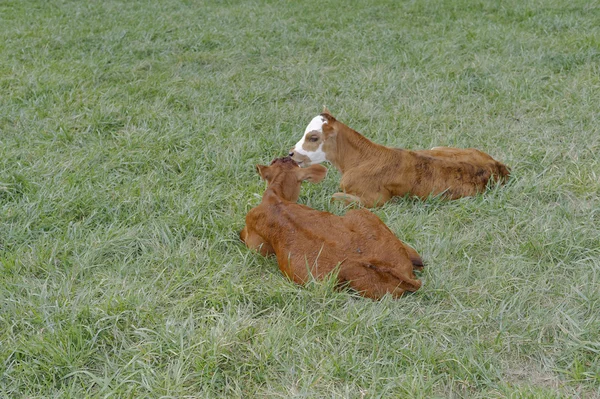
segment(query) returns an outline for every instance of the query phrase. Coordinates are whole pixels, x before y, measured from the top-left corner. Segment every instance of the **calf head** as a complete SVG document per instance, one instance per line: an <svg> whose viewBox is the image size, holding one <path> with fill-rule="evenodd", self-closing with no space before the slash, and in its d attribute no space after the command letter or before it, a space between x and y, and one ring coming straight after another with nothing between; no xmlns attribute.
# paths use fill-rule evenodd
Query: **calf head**
<svg viewBox="0 0 600 399"><path fill-rule="evenodd" d="M336 120L325 107L323 112L319 115L312 119L308 126L306 127L305 132L301 140L296 143L295 147L290 150L289 156L301 166L305 167L313 164L317 164L331 159L329 155L335 148L335 143L336 131L334 127Z"/></svg>
<svg viewBox="0 0 600 399"><path fill-rule="evenodd" d="M306 168L300 168L298 164L290 157L274 159L269 166L261 165L256 166L258 173L267 183L267 190L271 190L278 196L288 201L296 202L300 192L301 182L306 181L317 183L323 180L326 176L327 170L324 166L318 165L312 165Z"/></svg>

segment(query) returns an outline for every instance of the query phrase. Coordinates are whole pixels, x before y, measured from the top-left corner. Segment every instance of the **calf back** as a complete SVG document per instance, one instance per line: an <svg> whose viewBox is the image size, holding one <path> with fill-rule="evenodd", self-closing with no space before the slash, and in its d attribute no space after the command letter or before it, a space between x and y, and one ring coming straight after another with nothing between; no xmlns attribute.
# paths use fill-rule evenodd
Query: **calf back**
<svg viewBox="0 0 600 399"><path fill-rule="evenodd" d="M274 249L280 270L296 283L303 284L313 278L320 279L337 269L339 284L347 284L366 297L377 298L389 293L396 297L401 295L406 291L416 291L422 284L414 275L412 262L403 243L393 234L378 217L366 210L350 210L345 217L314 210L299 204L283 203L264 207L253 213L247 221Z"/></svg>

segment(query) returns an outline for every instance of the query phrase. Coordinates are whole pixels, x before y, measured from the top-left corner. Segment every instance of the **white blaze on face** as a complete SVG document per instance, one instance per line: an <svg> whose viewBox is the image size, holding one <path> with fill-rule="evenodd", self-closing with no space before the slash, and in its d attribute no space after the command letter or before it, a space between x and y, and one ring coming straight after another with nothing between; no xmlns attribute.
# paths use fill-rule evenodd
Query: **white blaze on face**
<svg viewBox="0 0 600 399"><path fill-rule="evenodd" d="M303 136L301 140L295 145L294 152L306 156L310 159L310 164L317 164L326 161L326 155L323 149L323 142L321 142L317 149L313 151L308 151L303 148L305 142L306 134L315 131L323 134L322 126L328 121L324 117L319 115L312 119L306 128ZM309 166L306 162L304 166Z"/></svg>

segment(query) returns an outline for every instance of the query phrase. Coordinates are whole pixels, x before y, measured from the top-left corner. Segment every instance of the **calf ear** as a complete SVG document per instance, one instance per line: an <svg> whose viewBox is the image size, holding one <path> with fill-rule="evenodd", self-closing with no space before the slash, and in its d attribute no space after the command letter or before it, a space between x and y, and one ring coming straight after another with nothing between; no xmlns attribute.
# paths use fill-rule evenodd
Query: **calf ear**
<svg viewBox="0 0 600 399"><path fill-rule="evenodd" d="M319 164L315 164L305 168L300 168L296 169L296 173L299 181L308 181L313 183L317 183L321 181L325 178L327 172L327 168Z"/></svg>
<svg viewBox="0 0 600 399"><path fill-rule="evenodd" d="M328 121L326 122L332 122L336 121L336 120L326 106L324 106L323 109L322 113L320 115L323 117Z"/></svg>
<svg viewBox="0 0 600 399"><path fill-rule="evenodd" d="M337 133L332 124L330 123L326 123L322 125L323 136L324 134L325 138L327 138L331 137L335 137Z"/></svg>
<svg viewBox="0 0 600 399"><path fill-rule="evenodd" d="M256 165L256 168L257 172L263 180L268 181L271 177L270 171L268 166L262 165Z"/></svg>

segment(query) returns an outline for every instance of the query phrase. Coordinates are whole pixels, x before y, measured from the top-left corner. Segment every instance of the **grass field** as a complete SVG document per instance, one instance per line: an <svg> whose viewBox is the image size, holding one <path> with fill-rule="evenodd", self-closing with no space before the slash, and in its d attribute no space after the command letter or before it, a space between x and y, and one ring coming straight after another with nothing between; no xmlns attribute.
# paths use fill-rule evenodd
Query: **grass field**
<svg viewBox="0 0 600 399"><path fill-rule="evenodd" d="M138 1L0 1L0 396L14 398L148 397L419 398L445 397L516 398L600 397L600 2L587 0L413 1ZM331 281L299 287L283 278L273 258L264 258L246 249L237 237L247 211L259 203L264 187L253 168L287 152L324 104L343 122L379 143L416 149L442 145L480 148L512 167L512 182L478 197L454 201L398 199L375 211L401 239L415 247L429 265L421 275L425 287L413 295L376 302L334 289ZM299 202L340 214L346 210L328 201L337 188L340 175L332 168L323 184L304 186Z"/></svg>

